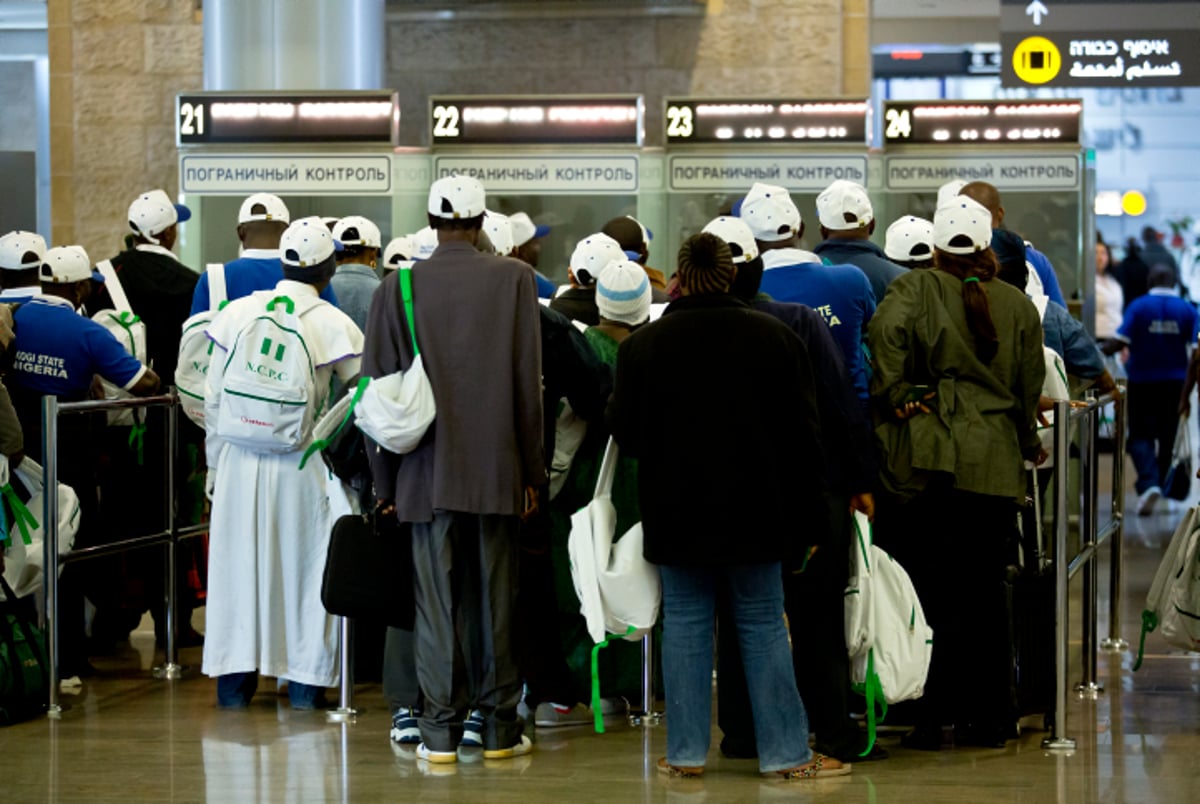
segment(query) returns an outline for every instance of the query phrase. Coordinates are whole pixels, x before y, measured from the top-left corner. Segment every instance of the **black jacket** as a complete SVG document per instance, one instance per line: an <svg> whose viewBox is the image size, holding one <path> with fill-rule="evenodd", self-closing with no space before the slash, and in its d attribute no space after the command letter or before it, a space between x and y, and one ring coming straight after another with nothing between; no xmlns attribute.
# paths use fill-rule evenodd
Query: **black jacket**
<svg viewBox="0 0 1200 804"><path fill-rule="evenodd" d="M589 326L595 326L599 324L599 313L596 301L596 289L593 285L586 287L572 287L553 298L550 303L550 309L572 320L578 321Z"/></svg>
<svg viewBox="0 0 1200 804"><path fill-rule="evenodd" d="M639 459L638 482L646 559L656 564L721 566L786 560L805 546L823 541L828 530L824 502L824 462L818 438L819 425L813 371L806 347L786 326L729 295L688 296L671 303L661 319L634 332L619 348L614 392L606 415L623 454Z"/></svg>
<svg viewBox="0 0 1200 804"><path fill-rule="evenodd" d="M552 457L554 450L556 411L559 400L565 398L578 415L588 422L602 422L605 404L612 390L612 375L609 367L602 363L588 344L582 333L564 316L539 304L542 352L545 454Z"/></svg>

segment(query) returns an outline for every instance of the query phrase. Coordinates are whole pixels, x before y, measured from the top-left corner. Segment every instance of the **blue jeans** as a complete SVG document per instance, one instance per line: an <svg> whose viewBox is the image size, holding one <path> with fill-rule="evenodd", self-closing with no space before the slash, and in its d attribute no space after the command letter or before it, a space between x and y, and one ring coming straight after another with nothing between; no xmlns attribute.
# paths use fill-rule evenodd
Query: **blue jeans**
<svg viewBox="0 0 1200 804"><path fill-rule="evenodd" d="M783 613L783 592L780 563L712 567L659 566L663 592L663 668L668 734L667 762L675 766L703 767L711 740L714 613L718 592L723 592L729 600L741 650L749 694L761 772L795 768L811 761L807 715L797 690Z"/></svg>
<svg viewBox="0 0 1200 804"><path fill-rule="evenodd" d="M258 672L247 672L217 676L217 690L218 706L222 708L243 708L249 705L258 685ZM289 698L292 708L300 710L309 710L317 707L323 688L292 681L288 681Z"/></svg>

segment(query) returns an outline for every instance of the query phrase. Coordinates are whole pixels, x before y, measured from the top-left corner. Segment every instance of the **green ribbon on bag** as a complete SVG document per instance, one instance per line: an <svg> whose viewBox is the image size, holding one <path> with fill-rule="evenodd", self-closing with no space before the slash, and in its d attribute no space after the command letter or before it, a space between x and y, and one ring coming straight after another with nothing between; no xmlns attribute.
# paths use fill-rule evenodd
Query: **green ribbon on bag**
<svg viewBox="0 0 1200 804"><path fill-rule="evenodd" d="M616 637L625 638L637 631L631 624L623 635L613 634L603 641L593 646L591 653L591 705L593 712L595 729L596 733L605 733L600 690L600 680L598 664L599 651L609 645L612 638Z"/></svg>
<svg viewBox="0 0 1200 804"><path fill-rule="evenodd" d="M131 427L127 443L128 447L136 451L138 466L144 466L144 441L147 428L145 422L135 422Z"/></svg>
<svg viewBox="0 0 1200 804"><path fill-rule="evenodd" d="M30 527L34 529L39 528L39 523L29 510L19 498L10 483L0 486L0 493L6 501L13 515L14 523L20 531L23 543L27 546L33 544L29 531ZM10 547L12 543L10 532L5 531L3 541L5 546Z"/></svg>

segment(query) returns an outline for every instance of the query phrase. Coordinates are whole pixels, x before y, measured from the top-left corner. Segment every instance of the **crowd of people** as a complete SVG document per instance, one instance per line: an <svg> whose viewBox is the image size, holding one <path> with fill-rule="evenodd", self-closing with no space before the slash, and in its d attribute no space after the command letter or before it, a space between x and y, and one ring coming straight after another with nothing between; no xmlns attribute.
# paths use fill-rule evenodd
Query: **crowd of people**
<svg viewBox="0 0 1200 804"><path fill-rule="evenodd" d="M865 188L837 180L816 199L817 246L804 249L805 219L785 188L759 183L683 244L669 272L648 266L651 233L635 217L621 216L578 241L561 288L536 271L544 226L488 209L485 189L474 178L449 175L430 188L427 229L383 243L379 226L362 216L293 219L281 198L260 192L245 199L237 218L238 259L196 275L171 250L189 211L155 189L130 205L127 249L97 266L79 246L50 247L29 231L0 237L0 303L13 306L13 335L0 403L0 445L12 464L40 456L40 398L78 401L101 394L98 378L131 395L150 395L190 370L203 376L201 428L185 423L176 459L211 503L204 633L203 672L215 678L218 707L245 708L263 675L285 681L293 708L315 709L340 676L337 630L318 596L331 527L342 514L365 511L409 527L415 612L413 629L387 628L382 678L392 709L391 738L430 763L454 763L462 746L502 760L531 752L527 722L544 729L592 721L588 637L572 584L566 546L571 514L589 502L610 436L621 451L613 488L618 534L642 523L645 559L657 567L662 585L661 658L669 748L657 767L671 776L700 776L710 747L714 655L723 754L758 759L761 773L791 780L846 775L854 762L887 759L856 722L842 615L857 511L873 521L873 538L909 571L936 637L925 695L907 712L907 748L1000 747L1019 733L1012 645L977 635L1009 633L1005 572L1017 560L1018 512L1045 457L1038 421L1053 402L1045 374L1051 352L1079 386L1113 392L1119 364L1131 380L1130 436L1143 512L1151 512L1161 490L1197 327L1195 309L1174 292L1175 272L1153 261L1139 295L1130 271L1116 278L1104 243L1097 246L1097 331L1106 352L1128 351L1128 362L1109 361L1066 308L1053 267L1032 245L1006 228L1001 194L991 184L954 182L941 189L933 221L906 215L887 226L883 249L872 240L879 223ZM380 380L420 364L432 390L437 416L415 448L402 455L369 443L370 479L353 489L305 454L315 422L362 377ZM131 447L143 425L76 416L59 425L60 475L81 497L80 547L131 529L128 503L163 467ZM108 584L68 567L62 578L62 675L88 674L85 596L96 609L91 636L121 608ZM619 714L640 683L641 654L627 642L602 654L603 715ZM101 313L125 307L145 325L144 359L112 329ZM210 343L204 365L181 365L180 332L199 319Z"/></svg>

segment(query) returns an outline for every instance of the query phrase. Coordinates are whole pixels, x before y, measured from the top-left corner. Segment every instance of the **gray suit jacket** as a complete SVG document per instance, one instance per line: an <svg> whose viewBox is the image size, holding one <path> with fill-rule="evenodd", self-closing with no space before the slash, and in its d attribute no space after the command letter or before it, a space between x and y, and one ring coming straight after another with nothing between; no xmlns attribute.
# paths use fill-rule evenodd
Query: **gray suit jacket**
<svg viewBox="0 0 1200 804"><path fill-rule="evenodd" d="M524 487L543 484L546 479L543 446L539 312L533 269L518 260L482 254L467 243L453 242L440 245L431 257L412 268L416 336L437 405L437 417L421 444L411 453L402 457L377 448L369 448L377 496L394 498L401 522L429 522L435 510L500 515L521 514ZM362 371L373 378L409 368L415 356L400 297L396 271L384 279L370 306Z"/></svg>

